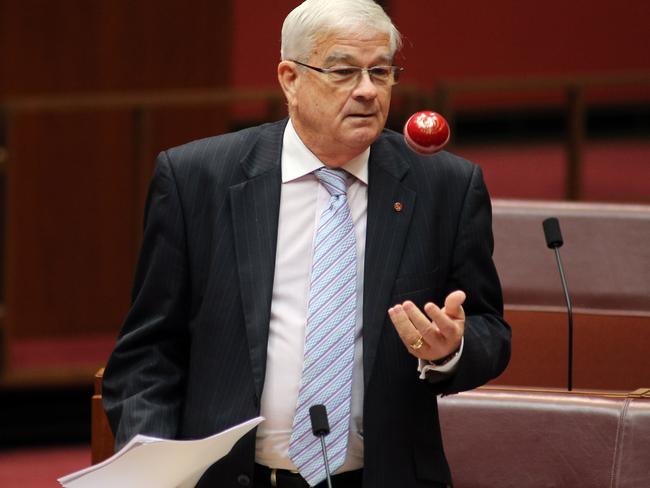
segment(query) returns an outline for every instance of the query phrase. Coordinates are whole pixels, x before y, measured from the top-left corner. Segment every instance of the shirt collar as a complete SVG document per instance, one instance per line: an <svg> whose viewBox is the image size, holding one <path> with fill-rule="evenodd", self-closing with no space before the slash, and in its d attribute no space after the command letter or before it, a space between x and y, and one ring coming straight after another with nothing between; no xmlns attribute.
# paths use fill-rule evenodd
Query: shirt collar
<svg viewBox="0 0 650 488"><path fill-rule="evenodd" d="M307 148L298 135L289 118L283 136L282 159L282 182L285 183L294 180L312 172L325 165ZM368 165L370 150L369 147L361 153L343 165L342 168L367 185L368 181Z"/></svg>

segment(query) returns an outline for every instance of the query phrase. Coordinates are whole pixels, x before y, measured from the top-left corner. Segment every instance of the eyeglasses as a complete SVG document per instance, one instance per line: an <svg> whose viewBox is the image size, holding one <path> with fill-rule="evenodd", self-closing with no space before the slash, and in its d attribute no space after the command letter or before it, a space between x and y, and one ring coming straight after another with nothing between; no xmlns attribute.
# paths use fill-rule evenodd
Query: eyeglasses
<svg viewBox="0 0 650 488"><path fill-rule="evenodd" d="M299 65L326 75L334 83L345 85L356 85L359 81L364 71L368 74L372 82L378 85L384 85L391 86L397 84L400 74L404 68L397 66L375 66L367 68L352 66L338 66L330 68L322 68L316 67L294 60L289 60Z"/></svg>

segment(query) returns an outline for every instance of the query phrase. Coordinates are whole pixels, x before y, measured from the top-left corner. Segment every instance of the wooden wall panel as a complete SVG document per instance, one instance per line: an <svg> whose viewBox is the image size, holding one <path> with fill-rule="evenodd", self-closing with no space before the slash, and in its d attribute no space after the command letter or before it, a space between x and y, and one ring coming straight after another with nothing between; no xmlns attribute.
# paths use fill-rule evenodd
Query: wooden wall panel
<svg viewBox="0 0 650 488"><path fill-rule="evenodd" d="M218 86L227 83L229 76L231 25L231 1L194 0L189 4L180 0L70 0L60 1L38 0L0 0L0 91L0 95L38 93L63 93L79 91L100 91Z"/></svg>
<svg viewBox="0 0 650 488"><path fill-rule="evenodd" d="M127 310L142 221L143 204L156 153L165 147L224 131L228 113L222 109L156 110L143 117L136 117L133 110L89 107L83 110L14 110L9 116L9 162L6 185L5 266L6 335L10 341L38 337L107 333L116 334ZM0 110L4 100L33 96L56 96L73 101L75 94L86 93L178 90L226 86L230 81L232 1L197 0L189 3L178 0L67 0L59 2L44 0L0 0ZM136 144L140 136L144 144Z"/></svg>
<svg viewBox="0 0 650 488"><path fill-rule="evenodd" d="M133 241L135 192L128 115L115 113L87 114L24 115L15 117L10 144L12 150L8 175L6 293L7 325L12 338L24 338L32 336L88 333L117 330L127 306L132 271L134 264Z"/></svg>

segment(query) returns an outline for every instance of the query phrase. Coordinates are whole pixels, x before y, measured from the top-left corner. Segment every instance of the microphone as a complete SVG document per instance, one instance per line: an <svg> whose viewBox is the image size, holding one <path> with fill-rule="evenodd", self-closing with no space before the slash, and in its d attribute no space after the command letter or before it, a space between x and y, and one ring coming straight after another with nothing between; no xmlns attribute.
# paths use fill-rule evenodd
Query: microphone
<svg viewBox="0 0 650 488"><path fill-rule="evenodd" d="M312 431L315 436L320 438L327 480L328 488L332 488L329 466L325 441L325 436L329 434L330 430L327 413L325 405L319 404L310 407L309 411L312 429Z"/></svg>
<svg viewBox="0 0 650 488"><path fill-rule="evenodd" d="M415 152L422 155L431 155L441 150L448 142L450 138L450 129L448 123L440 114L430 111L420 111L412 115L406 122L403 129L404 137L408 147Z"/></svg>
<svg viewBox="0 0 650 488"><path fill-rule="evenodd" d="M563 241L560 228L559 226L559 222L557 218L552 217L547 219L543 221L543 226L546 242L548 247L552 249L561 247L563 245Z"/></svg>
<svg viewBox="0 0 650 488"><path fill-rule="evenodd" d="M547 247L554 250L558 267L564 294L565 300L567 306L568 322L568 391L572 391L573 344L573 331L572 306L564 273L563 267L560 256L559 249L563 244L558 218L552 217L543 221L543 226Z"/></svg>

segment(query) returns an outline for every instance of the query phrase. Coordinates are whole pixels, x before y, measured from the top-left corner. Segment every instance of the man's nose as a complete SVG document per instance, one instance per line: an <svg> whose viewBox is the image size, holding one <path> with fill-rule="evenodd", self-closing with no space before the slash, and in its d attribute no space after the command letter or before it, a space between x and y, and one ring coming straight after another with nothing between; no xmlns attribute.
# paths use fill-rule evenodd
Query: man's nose
<svg viewBox="0 0 650 488"><path fill-rule="evenodd" d="M354 90L353 95L355 98L372 99L376 98L377 94L377 87L372 80L368 71L362 71L359 78L356 86Z"/></svg>

